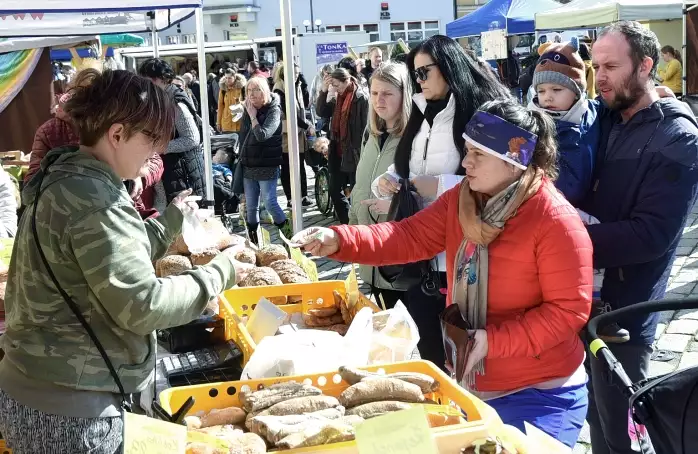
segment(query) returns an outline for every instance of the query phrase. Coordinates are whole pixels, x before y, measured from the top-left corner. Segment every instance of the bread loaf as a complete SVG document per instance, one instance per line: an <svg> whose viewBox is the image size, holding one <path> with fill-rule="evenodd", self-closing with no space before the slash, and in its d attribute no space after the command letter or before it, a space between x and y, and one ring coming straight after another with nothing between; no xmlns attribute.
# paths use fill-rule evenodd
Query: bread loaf
<svg viewBox="0 0 698 454"><path fill-rule="evenodd" d="M161 259L156 262L156 275L159 277L166 277L172 275L177 275L185 271L192 269L192 265L188 257L180 255L171 255Z"/></svg>
<svg viewBox="0 0 698 454"><path fill-rule="evenodd" d="M239 287L251 287L260 286L279 285L283 284L279 277L274 270L268 267L260 267L251 270L245 279L239 283ZM268 299L273 303L278 305L282 304L286 304L287 300L286 296L279 296L277 297L269 297Z"/></svg>
<svg viewBox="0 0 698 454"><path fill-rule="evenodd" d="M284 260L289 258L285 248L279 245L269 245L260 249L257 253L257 261L259 266L264 267L268 267L270 264L279 260Z"/></svg>
<svg viewBox="0 0 698 454"><path fill-rule="evenodd" d="M208 264L212 260L220 253L219 249L211 248L200 252L191 254L190 259L193 266L199 266Z"/></svg>

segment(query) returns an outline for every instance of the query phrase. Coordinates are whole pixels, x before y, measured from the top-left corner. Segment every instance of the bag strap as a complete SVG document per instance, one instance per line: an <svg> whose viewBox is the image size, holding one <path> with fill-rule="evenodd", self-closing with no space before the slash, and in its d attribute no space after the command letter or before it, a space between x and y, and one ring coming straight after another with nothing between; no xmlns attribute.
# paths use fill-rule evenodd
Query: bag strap
<svg viewBox="0 0 698 454"><path fill-rule="evenodd" d="M129 403L122 383L115 369L104 348L91 327L85 319L77 305L62 287L59 283L48 262L40 242L36 226L36 217L39 198L41 195L41 184L43 181L43 173L39 185L39 189L32 211L32 218L31 223L33 236L42 261L54 285L64 300L81 324L97 348L118 388L122 399L122 409L131 413L131 407Z"/></svg>

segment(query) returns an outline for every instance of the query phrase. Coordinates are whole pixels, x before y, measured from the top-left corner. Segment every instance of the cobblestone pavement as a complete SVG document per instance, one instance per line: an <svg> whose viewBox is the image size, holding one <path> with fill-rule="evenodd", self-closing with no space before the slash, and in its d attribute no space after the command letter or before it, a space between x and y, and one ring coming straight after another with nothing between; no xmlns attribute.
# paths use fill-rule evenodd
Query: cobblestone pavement
<svg viewBox="0 0 698 454"><path fill-rule="evenodd" d="M667 351L673 353L671 361L660 361L652 360L650 364L650 372L651 376L663 375L679 369L698 366L698 309L662 312L657 330L654 347L655 351ZM698 297L698 205L696 205L688 219L682 235L672 269L666 299L677 299ZM574 454L593 454L590 444L588 427L586 425L574 450Z"/></svg>

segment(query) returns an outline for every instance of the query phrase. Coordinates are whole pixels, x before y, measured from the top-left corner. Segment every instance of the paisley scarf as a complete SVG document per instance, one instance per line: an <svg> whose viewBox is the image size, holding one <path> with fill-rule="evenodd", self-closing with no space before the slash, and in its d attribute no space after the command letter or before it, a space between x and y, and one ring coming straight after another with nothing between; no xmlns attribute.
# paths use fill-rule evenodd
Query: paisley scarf
<svg viewBox="0 0 698 454"><path fill-rule="evenodd" d="M529 167L518 180L491 198L471 190L466 179L461 184L459 198L459 219L464 239L456 255L454 265L454 283L452 291L452 301L459 308L460 314L469 330L485 329L487 320L488 284L488 246L502 232L507 221L514 216L521 205L539 190L544 172ZM484 359L477 363L466 377L456 377L463 387L474 389L476 374L485 375Z"/></svg>

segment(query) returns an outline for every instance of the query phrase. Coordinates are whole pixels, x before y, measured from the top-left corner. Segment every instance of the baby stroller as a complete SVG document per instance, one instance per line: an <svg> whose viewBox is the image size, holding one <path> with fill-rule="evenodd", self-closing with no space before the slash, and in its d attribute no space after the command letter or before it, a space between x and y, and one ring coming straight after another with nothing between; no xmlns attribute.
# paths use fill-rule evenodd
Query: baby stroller
<svg viewBox="0 0 698 454"><path fill-rule="evenodd" d="M216 215L223 215L237 212L239 202L238 197L233 191L233 180L238 157L239 137L237 133L225 134L211 136L211 147L213 158L214 211Z"/></svg>
<svg viewBox="0 0 698 454"><path fill-rule="evenodd" d="M622 391L628 399L635 423L644 425L651 441L651 447L647 447L648 443L640 443L642 454L689 454L698 453L698 431L695 426L698 421L698 367L684 369L633 384L620 364L605 343L597 337L597 328L617 321L630 315L640 315L672 310L698 309L698 298L688 298L646 302L612 311L591 319L587 327L590 343L590 350L595 357L603 362L622 384Z"/></svg>

